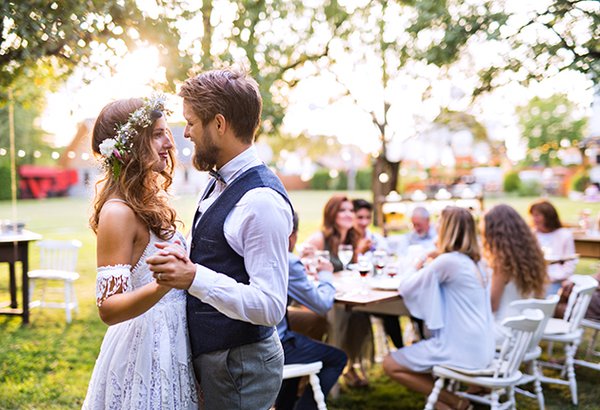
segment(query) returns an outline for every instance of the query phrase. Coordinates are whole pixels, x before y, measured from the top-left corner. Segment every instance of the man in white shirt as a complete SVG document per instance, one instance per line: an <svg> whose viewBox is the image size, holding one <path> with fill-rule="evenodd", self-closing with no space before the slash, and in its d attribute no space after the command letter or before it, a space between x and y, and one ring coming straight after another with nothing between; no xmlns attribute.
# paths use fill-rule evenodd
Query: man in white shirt
<svg viewBox="0 0 600 410"><path fill-rule="evenodd" d="M195 143L194 165L200 170L209 171L214 177L201 199L194 220L188 258L182 249L169 247L148 259L158 284L188 290L187 307L188 325L194 368L204 394L205 409L244 409L251 410L270 407L274 403L281 384L283 361L283 351L275 327L283 318L286 308L288 273L288 238L292 229L292 208L282 183L258 158L253 142L260 119L262 103L256 82L242 73L231 70L216 70L188 79L181 88L184 116L187 122L184 135Z"/></svg>

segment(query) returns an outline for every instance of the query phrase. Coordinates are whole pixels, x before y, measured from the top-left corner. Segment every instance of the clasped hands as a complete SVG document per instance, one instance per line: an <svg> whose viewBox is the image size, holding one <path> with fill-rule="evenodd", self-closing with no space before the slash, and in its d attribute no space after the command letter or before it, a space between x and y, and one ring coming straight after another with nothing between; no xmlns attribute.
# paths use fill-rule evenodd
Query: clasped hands
<svg viewBox="0 0 600 410"><path fill-rule="evenodd" d="M196 266L189 258L186 251L178 240L173 243L158 243L155 245L159 250L153 255L146 259L150 269L153 272L153 276L159 285L180 289L188 289L191 285L195 277L196 271Z"/></svg>

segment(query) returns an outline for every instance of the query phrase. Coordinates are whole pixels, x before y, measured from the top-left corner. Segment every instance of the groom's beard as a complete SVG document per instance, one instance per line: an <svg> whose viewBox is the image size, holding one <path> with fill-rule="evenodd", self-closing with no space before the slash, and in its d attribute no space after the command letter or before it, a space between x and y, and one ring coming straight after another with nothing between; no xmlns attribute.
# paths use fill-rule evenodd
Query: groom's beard
<svg viewBox="0 0 600 410"><path fill-rule="evenodd" d="M214 143L212 137L209 132L205 131L200 142L196 145L193 159L193 163L196 169L200 171L208 171L216 168L218 155L220 151L219 147Z"/></svg>

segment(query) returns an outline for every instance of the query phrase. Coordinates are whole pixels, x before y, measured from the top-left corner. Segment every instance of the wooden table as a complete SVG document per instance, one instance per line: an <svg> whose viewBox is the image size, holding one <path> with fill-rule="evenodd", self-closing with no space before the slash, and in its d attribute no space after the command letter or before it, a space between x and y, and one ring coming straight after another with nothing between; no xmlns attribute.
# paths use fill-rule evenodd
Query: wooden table
<svg viewBox="0 0 600 410"><path fill-rule="evenodd" d="M582 257L593 258L600 258L600 235L584 235L578 234L574 236L575 248L575 252Z"/></svg>
<svg viewBox="0 0 600 410"><path fill-rule="evenodd" d="M362 283L358 273L353 271L343 271L334 274L334 278L333 283L336 288L335 305L328 315L328 319L331 323L335 323L336 319L336 313L340 310L347 310L358 311L377 314L404 315L410 314L397 290L383 290L372 287L372 279L368 278L369 285L366 290L366 293L362 293ZM330 332L329 337L329 343L335 346L339 345L338 337L334 332Z"/></svg>
<svg viewBox="0 0 600 410"><path fill-rule="evenodd" d="M9 280L10 302L0 306L0 314L21 316L23 324L29 324L29 286L27 274L29 270L28 263L28 254L29 242L39 240L43 237L39 234L28 231L24 231L19 234L0 234L0 262L5 262L9 264ZM22 296L21 300L23 307L19 309L17 298L17 286L15 266L17 262L21 263L22 283Z"/></svg>

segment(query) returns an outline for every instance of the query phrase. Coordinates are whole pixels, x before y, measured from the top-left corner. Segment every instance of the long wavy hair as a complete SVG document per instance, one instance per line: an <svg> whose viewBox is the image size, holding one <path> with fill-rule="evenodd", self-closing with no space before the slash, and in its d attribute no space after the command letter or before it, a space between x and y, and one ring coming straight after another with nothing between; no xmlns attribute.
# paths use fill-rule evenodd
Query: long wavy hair
<svg viewBox="0 0 600 410"><path fill-rule="evenodd" d="M562 227L563 226L560 220L558 213L556 209L549 201L541 199L532 203L529 209L529 213L532 214L535 212L540 214L543 216L545 228L552 232Z"/></svg>
<svg viewBox="0 0 600 410"><path fill-rule="evenodd" d="M352 205L352 201L347 197L340 194L336 194L329 199L324 208L322 231L326 248L328 248L331 254L337 256L338 252L338 247L342 242L341 233L335 222L338 213L343 203L348 202ZM354 250L360 238L360 234L353 226L348 232L342 244L351 244Z"/></svg>
<svg viewBox="0 0 600 410"><path fill-rule="evenodd" d="M494 206L484 216L484 222L482 239L484 255L493 270L494 274L500 274L508 280L514 282L520 294L525 297L532 295L536 297L544 297L545 293L544 288L546 277L546 266L543 253L536 238L523 218L511 207L504 204Z"/></svg>
<svg viewBox="0 0 600 410"><path fill-rule="evenodd" d="M159 161L151 147L151 141L155 120L151 126L138 130L138 135L134 138L131 152L125 160L120 173L116 179L110 168L106 169L104 177L97 182L93 213L90 218L90 225L93 231L97 232L100 211L105 203L110 197L115 196L122 198L141 220L147 225L150 230L163 240L171 238L176 230L176 212L169 204L166 197L166 191L172 183L175 161L174 149L169 149L166 169L158 173L152 170ZM142 106L145 101L135 98L114 101L105 106L100 113L94 125L92 137L92 149L96 155L100 155L99 145L106 139L114 137L116 127L127 122L130 114ZM166 130L171 138L170 130Z"/></svg>
<svg viewBox="0 0 600 410"><path fill-rule="evenodd" d="M438 250L442 253L447 253L456 251L464 254L471 258L474 262L478 262L482 258L477 240L477 236L473 217L469 211L463 208L452 206L442 209L439 225L439 230L437 244Z"/></svg>

